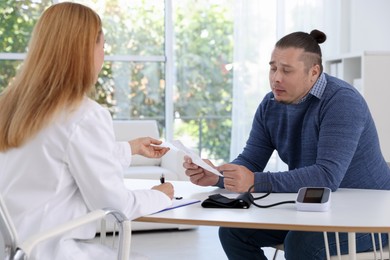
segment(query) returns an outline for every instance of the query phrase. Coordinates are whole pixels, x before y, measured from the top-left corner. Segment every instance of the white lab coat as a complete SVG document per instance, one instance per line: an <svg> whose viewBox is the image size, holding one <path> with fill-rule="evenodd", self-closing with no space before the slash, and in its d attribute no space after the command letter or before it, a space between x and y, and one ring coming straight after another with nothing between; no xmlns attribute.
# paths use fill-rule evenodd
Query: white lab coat
<svg viewBox="0 0 390 260"><path fill-rule="evenodd" d="M131 158L131 148L127 142L115 142L111 117L108 111L92 100L85 98L79 108L69 115L64 113L60 115L47 127L19 148L0 153L0 189L19 234L19 242L39 232L82 215L92 210L107 207L118 209L122 211L131 219L158 211L170 205L171 201L165 194L156 190L127 190L123 183L123 165L129 165ZM114 259L113 252L107 248L100 245L82 243L78 239L91 239L95 234L95 225L73 232L53 241L44 243L34 251L33 259L43 260L48 259Z"/></svg>

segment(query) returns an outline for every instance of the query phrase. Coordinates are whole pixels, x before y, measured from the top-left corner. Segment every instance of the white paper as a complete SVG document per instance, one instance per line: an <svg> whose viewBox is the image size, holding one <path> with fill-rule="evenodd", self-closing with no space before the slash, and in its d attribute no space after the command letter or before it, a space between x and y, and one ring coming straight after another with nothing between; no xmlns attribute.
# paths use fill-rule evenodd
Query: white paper
<svg viewBox="0 0 390 260"><path fill-rule="evenodd" d="M181 141L177 140L175 140L170 143L171 142L164 142L159 146L168 147L172 149L183 151L185 154L191 158L193 163L201 167L206 170L211 172L219 176L223 176L222 174L205 162L195 153L190 149L183 145Z"/></svg>

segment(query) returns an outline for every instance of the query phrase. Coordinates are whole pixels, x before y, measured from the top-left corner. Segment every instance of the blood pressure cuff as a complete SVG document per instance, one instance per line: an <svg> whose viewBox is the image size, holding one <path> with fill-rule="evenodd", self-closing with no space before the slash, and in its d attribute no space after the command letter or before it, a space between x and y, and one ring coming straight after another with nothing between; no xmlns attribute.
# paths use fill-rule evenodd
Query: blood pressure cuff
<svg viewBox="0 0 390 260"><path fill-rule="evenodd" d="M240 194L237 198L231 199L233 198L228 198L219 194L210 195L207 199L202 202L202 207L207 208L241 208L245 209L249 208L251 204L250 195L250 194L246 192L242 194Z"/></svg>

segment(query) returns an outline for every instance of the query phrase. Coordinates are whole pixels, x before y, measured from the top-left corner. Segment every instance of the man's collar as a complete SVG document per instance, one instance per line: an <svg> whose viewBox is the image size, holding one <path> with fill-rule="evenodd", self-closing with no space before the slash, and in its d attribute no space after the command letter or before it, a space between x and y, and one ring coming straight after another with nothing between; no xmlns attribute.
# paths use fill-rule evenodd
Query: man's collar
<svg viewBox="0 0 390 260"><path fill-rule="evenodd" d="M321 73L320 77L318 78L316 82L312 88L309 93L314 96L318 98L319 99L321 99L322 96L326 86L327 82L326 78L324 73Z"/></svg>
<svg viewBox="0 0 390 260"><path fill-rule="evenodd" d="M320 77L318 78L316 82L311 89L308 94L303 97L298 103L299 104L303 102L309 98L309 97L314 96L318 98L319 99L321 99L327 83L326 78L324 73L321 73Z"/></svg>

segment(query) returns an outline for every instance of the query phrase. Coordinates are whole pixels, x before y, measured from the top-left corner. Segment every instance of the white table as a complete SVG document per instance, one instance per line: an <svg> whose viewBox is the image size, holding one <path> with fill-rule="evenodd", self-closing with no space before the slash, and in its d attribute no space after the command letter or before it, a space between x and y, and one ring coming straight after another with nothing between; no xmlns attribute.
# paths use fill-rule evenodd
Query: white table
<svg viewBox="0 0 390 260"><path fill-rule="evenodd" d="M136 221L144 222L167 223L245 228L309 231L328 232L349 232L349 243L350 259L355 259L355 232L361 232L368 233L375 232L390 233L390 191L354 189L341 189L331 194L331 201L330 210L326 212L307 212L297 211L294 204L284 204L269 208L258 208L253 205L248 209L217 209L203 208L200 203L190 205L138 218ZM220 193L233 198L239 194L230 193L225 190L213 187L201 187L185 181L172 181L175 188L175 196L181 196L185 198L196 198L202 201L212 194ZM268 197L255 201L262 206L288 200L296 200L297 193L272 193ZM124 181L128 188L133 189L149 188L157 184L159 180L139 180L129 179ZM261 194L254 194L255 198Z"/></svg>
<svg viewBox="0 0 390 260"><path fill-rule="evenodd" d="M326 212L301 212L296 210L294 204L285 204L269 208L259 208L252 205L249 209L212 209L202 208L200 203L195 204L138 218L137 221L148 222L171 223L197 225L203 225L248 228L311 231L356 232L390 232L390 191L351 189L341 189L332 193L330 210ZM234 197L236 195L225 190L213 187L201 187L185 181L172 181L175 188L175 196L181 196L185 198L197 198L203 201L211 194L220 193ZM267 197L256 202L261 205L265 205L287 200L296 200L297 193L272 193ZM149 188L154 185L158 184L158 180L144 180L126 179L125 183L128 188L135 189Z"/></svg>

